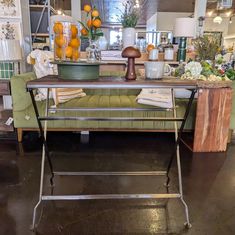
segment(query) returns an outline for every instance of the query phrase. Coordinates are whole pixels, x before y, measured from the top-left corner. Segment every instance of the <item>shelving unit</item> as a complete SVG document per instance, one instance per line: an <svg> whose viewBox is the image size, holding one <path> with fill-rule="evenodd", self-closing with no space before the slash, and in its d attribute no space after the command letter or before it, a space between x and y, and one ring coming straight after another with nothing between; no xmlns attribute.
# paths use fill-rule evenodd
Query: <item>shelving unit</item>
<svg viewBox="0 0 235 235"><path fill-rule="evenodd" d="M12 111L10 110L4 110L3 101L3 96L6 95L10 95L10 80L0 79L0 133L3 132L13 132L14 130L13 125L9 125L9 126L5 124L8 118L12 116Z"/></svg>
<svg viewBox="0 0 235 235"><path fill-rule="evenodd" d="M224 40L233 39L235 40L235 34L231 34L231 35L224 36Z"/></svg>
<svg viewBox="0 0 235 235"><path fill-rule="evenodd" d="M50 30L49 23L50 25L50 18L52 14L56 14L56 10L51 6L51 2L50 0L46 0L44 4L42 5L31 5L30 3L29 7L31 15L32 16L32 12L40 12L40 15L36 25L36 29L35 31L31 33L32 37L32 43L34 44L36 40L37 37L45 37L50 38L51 33ZM47 28L48 32L39 32L39 29L42 24L42 23L45 18L45 13L47 13ZM31 16L31 28L34 23L32 18ZM50 47L51 40L48 40L48 44L47 42L45 45L49 44Z"/></svg>

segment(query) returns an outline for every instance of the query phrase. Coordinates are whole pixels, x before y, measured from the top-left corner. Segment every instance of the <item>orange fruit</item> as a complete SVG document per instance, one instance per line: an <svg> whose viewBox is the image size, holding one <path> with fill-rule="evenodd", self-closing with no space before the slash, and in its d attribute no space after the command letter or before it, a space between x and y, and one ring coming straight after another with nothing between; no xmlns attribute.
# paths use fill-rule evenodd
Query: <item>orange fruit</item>
<svg viewBox="0 0 235 235"><path fill-rule="evenodd" d="M79 51L77 50L73 50L72 57L73 60L78 60L79 56Z"/></svg>
<svg viewBox="0 0 235 235"><path fill-rule="evenodd" d="M72 38L69 44L69 46L73 47L74 48L78 48L80 46L80 42L79 39L75 38L73 40Z"/></svg>
<svg viewBox="0 0 235 235"><path fill-rule="evenodd" d="M101 20L99 19L95 19L92 23L94 27L99 28L101 25Z"/></svg>
<svg viewBox="0 0 235 235"><path fill-rule="evenodd" d="M87 4L85 5L84 6L84 11L88 13L91 11L91 6Z"/></svg>
<svg viewBox="0 0 235 235"><path fill-rule="evenodd" d="M65 49L65 54L67 58L71 58L73 53L73 50L71 46L67 46Z"/></svg>
<svg viewBox="0 0 235 235"><path fill-rule="evenodd" d="M99 15L99 11L95 9L94 9L91 14L93 18L94 17L98 17Z"/></svg>
<svg viewBox="0 0 235 235"><path fill-rule="evenodd" d="M61 59L63 55L63 51L62 48L56 48L56 56Z"/></svg>
<svg viewBox="0 0 235 235"><path fill-rule="evenodd" d="M92 20L90 18L87 22L88 29L89 28L93 27L92 26Z"/></svg>
<svg viewBox="0 0 235 235"><path fill-rule="evenodd" d="M66 40L64 36L60 34L61 35L56 36L55 39L55 43L58 47L62 47L66 42Z"/></svg>
<svg viewBox="0 0 235 235"><path fill-rule="evenodd" d="M75 25L71 25L70 30L71 30L71 34L72 38L76 38L78 33L78 29Z"/></svg>
<svg viewBox="0 0 235 235"><path fill-rule="evenodd" d="M152 44L148 44L147 48L146 48L148 53L153 49L156 47Z"/></svg>
<svg viewBox="0 0 235 235"><path fill-rule="evenodd" d="M54 29L54 33L58 34L62 34L63 32L63 24L61 22L57 22L54 24L53 31Z"/></svg>
<svg viewBox="0 0 235 235"><path fill-rule="evenodd" d="M82 28L81 33L83 36L87 36L88 35L88 31L84 28Z"/></svg>

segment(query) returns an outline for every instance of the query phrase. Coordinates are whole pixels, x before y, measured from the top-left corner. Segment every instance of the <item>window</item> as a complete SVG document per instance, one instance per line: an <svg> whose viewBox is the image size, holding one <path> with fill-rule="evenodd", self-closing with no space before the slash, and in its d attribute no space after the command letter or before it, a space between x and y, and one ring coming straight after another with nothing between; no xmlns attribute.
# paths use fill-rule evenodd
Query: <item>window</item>
<svg viewBox="0 0 235 235"><path fill-rule="evenodd" d="M122 32L119 30L111 30L110 33L110 45L117 44L119 44L122 38Z"/></svg>

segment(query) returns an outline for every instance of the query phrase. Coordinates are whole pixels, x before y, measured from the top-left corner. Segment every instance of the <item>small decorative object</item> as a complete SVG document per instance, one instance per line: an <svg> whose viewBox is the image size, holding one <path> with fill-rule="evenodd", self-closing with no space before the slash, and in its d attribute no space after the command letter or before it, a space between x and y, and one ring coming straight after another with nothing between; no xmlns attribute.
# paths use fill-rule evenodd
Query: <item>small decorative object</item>
<svg viewBox="0 0 235 235"><path fill-rule="evenodd" d="M119 9L121 14L117 16L118 21L122 24L123 30L122 34L123 48L125 48L129 46L134 46L136 37L135 28L139 19L140 11L139 12L140 6L133 0L128 0L124 5L124 12Z"/></svg>
<svg viewBox="0 0 235 235"><path fill-rule="evenodd" d="M99 75L99 70L100 62L89 63L82 61L78 62L66 61L55 61L54 64L57 64L58 68L58 75L63 79L68 80L66 79L72 80L70 79L77 80L93 80L98 79Z"/></svg>
<svg viewBox="0 0 235 235"><path fill-rule="evenodd" d="M139 58L141 57L141 53L140 53L139 49L137 49L133 47L127 47L123 50L122 55L122 57L127 58L128 58L128 62L126 76L125 75L126 80L134 80L136 79L135 66L135 58Z"/></svg>
<svg viewBox="0 0 235 235"><path fill-rule="evenodd" d="M89 62L93 62L100 61L101 59L101 51L99 50L97 41L100 36L103 36L103 33L100 28L102 23L99 15L99 11L94 7L93 9L90 5L86 5L84 6L84 10L86 13L86 22L84 23L80 21L78 22L82 25L81 36L83 38L89 39L89 45L86 50L87 54L87 61Z"/></svg>
<svg viewBox="0 0 235 235"><path fill-rule="evenodd" d="M53 32L54 30L54 45L55 45L54 49L55 57L54 55L55 60L64 61L78 61L80 54L79 55L80 47L80 39L78 35L78 29L77 25L70 22L60 21L58 21L54 23Z"/></svg>
<svg viewBox="0 0 235 235"><path fill-rule="evenodd" d="M158 54L159 52L157 48L152 48L154 49L150 50L149 55L149 60L154 61L158 60Z"/></svg>
<svg viewBox="0 0 235 235"><path fill-rule="evenodd" d="M149 54L151 50L155 48L156 47L152 44L148 44L146 48L146 49Z"/></svg>
<svg viewBox="0 0 235 235"><path fill-rule="evenodd" d="M159 80L163 79L164 76L168 76L170 75L172 70L170 66L163 61L148 61L144 63L145 69L145 75L146 79L155 79Z"/></svg>
<svg viewBox="0 0 235 235"><path fill-rule="evenodd" d="M173 46L169 45L169 46L164 48L164 60L169 61L173 61L174 59L174 50Z"/></svg>

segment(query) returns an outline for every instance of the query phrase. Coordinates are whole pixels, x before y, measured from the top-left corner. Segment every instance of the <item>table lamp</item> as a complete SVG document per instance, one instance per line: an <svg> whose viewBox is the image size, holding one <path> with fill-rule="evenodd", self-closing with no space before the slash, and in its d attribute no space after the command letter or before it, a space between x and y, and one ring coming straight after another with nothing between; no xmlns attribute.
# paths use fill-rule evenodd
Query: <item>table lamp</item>
<svg viewBox="0 0 235 235"><path fill-rule="evenodd" d="M18 74L19 72L19 62L22 58L22 53L20 44L19 40L7 40L3 39L5 40L0 40L0 78L5 79L10 79L14 74Z"/></svg>
<svg viewBox="0 0 235 235"><path fill-rule="evenodd" d="M195 26L196 26L194 18L176 18L173 31L174 37L178 37L180 38L179 47L177 55L177 60L180 61L185 61L186 57L186 46L187 38L191 38L195 37L195 30L196 32Z"/></svg>

